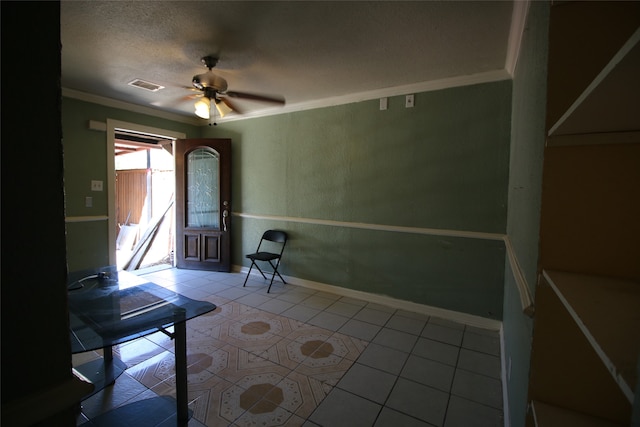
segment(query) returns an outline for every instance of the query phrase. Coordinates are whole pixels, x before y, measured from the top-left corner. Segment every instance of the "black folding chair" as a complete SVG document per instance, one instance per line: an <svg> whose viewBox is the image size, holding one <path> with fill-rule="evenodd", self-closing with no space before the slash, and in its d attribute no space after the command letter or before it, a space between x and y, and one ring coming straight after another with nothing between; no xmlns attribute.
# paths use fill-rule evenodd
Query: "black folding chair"
<svg viewBox="0 0 640 427"><path fill-rule="evenodd" d="M287 235L284 231L274 230L266 230L263 234L255 253L247 254L246 257L251 260L251 265L244 282L243 287L246 286L247 281L254 266L258 269L265 280L267 280L267 278L256 262L267 262L271 265L273 272L267 293L270 293L271 286L276 274L284 284L287 284L278 271L279 264L287 241ZM272 242L269 247L279 247L279 252L259 251L265 241ZM272 261L276 261L275 265Z"/></svg>

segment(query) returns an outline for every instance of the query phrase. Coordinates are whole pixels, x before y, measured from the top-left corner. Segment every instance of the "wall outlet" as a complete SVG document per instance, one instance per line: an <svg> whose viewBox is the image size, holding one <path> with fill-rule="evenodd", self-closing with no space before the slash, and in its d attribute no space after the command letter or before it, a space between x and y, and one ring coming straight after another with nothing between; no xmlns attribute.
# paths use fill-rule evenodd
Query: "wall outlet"
<svg viewBox="0 0 640 427"><path fill-rule="evenodd" d="M406 95L405 100L405 106L406 108L410 108L414 107L414 95L412 94L408 95Z"/></svg>
<svg viewBox="0 0 640 427"><path fill-rule="evenodd" d="M388 98L384 97L386 98L380 98L380 104L379 109L382 110L387 110L388 106Z"/></svg>
<svg viewBox="0 0 640 427"><path fill-rule="evenodd" d="M99 180L92 180L91 183L91 191L103 191L103 181Z"/></svg>
<svg viewBox="0 0 640 427"><path fill-rule="evenodd" d="M89 207L89 208L93 206L93 198L89 196L85 197L85 207Z"/></svg>

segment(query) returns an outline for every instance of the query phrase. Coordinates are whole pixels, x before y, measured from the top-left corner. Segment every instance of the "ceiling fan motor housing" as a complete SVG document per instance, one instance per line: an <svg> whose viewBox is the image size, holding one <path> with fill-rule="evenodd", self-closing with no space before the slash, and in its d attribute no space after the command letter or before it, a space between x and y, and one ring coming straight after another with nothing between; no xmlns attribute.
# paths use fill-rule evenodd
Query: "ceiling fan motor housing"
<svg viewBox="0 0 640 427"><path fill-rule="evenodd" d="M226 80L210 71L203 74L195 75L192 80L192 83L195 88L202 90L207 87L215 89L218 92L223 92L227 90L227 84Z"/></svg>

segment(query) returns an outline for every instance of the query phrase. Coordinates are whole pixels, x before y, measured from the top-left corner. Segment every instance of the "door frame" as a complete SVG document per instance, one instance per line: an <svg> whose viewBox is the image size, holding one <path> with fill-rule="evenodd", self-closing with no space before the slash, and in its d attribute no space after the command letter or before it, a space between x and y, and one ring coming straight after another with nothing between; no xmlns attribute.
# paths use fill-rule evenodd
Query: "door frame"
<svg viewBox="0 0 640 427"><path fill-rule="evenodd" d="M115 194L116 182L115 159L115 136L116 130L123 130L132 131L164 138L168 140L183 139L187 138L185 133L184 133L127 122L107 118L107 141L106 148L107 168L108 226L108 241L109 265L117 265L117 259L116 242L117 236L116 231L116 205ZM174 171L175 169L175 155L174 157Z"/></svg>

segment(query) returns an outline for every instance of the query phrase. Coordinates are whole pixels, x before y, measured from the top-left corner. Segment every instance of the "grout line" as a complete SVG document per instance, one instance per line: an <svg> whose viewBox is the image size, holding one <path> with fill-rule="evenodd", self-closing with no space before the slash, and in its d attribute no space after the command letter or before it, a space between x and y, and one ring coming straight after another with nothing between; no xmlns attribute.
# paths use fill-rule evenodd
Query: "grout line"
<svg viewBox="0 0 640 427"><path fill-rule="evenodd" d="M447 418L451 401L452 396L454 396L453 391L453 387L456 377L457 372L459 368L458 367L460 361L460 357L462 348L462 344L464 339L464 333L466 332L467 326L465 325L463 329L463 333L462 338L458 347L458 351L455 365L453 375L449 389L447 403L444 414L443 425L445 425Z"/></svg>
<svg viewBox="0 0 640 427"><path fill-rule="evenodd" d="M383 410L386 406L393 391L397 385L402 373L421 338L428 338L421 336L429 324L433 324L444 327L449 329L456 330L445 325L441 325L433 322L435 316L427 316L426 320L420 329L416 334L393 328L392 329L389 325L394 316L399 315L399 309L392 308L392 311L388 313L389 315L382 325L361 320L354 318L366 308L375 310L377 308L371 306L370 302L358 307L358 309L351 315L345 315L341 313L334 313L327 310L337 302L340 302L343 297L335 300L329 305L318 311L318 313L305 321L301 321L287 316L282 313L275 313L260 308L260 306L269 302L266 301L256 306L238 302L238 301L243 296L230 300L226 297L227 302L220 304L220 306L234 302L235 303L244 305L253 309L258 310L272 316L280 317L300 322L306 325L315 327L326 331L330 339L338 334L357 340L366 344L363 350L359 353L355 359L348 359L351 363L348 369L342 374L341 379L347 374L360 359L362 355L373 341L382 333L384 329L395 331L408 333L416 337L415 341L408 352L384 345L407 354L407 357L395 378L394 382L383 404L378 403L364 397L340 388L340 390L350 393L361 398L366 399L380 406L380 409L376 415L375 420L377 421ZM335 330L329 329L325 327L313 325L310 321L321 313L327 313L347 319L343 325L352 320L358 320L367 324L373 325L380 328L370 340L365 340L356 336L340 331L342 326ZM462 323L449 320L462 326L462 338L459 345L454 345L458 348L458 352L454 369L453 377L449 386L448 397L444 415L443 422L446 421L451 400L454 395L452 391L456 373L459 369L465 371L484 376L488 378L495 379L496 378L466 369L459 368L461 353L463 348L469 351L491 356L496 355L473 349L466 349L463 345L464 337L467 332L477 335L483 335L470 330L469 326ZM318 291L311 292L298 302L293 302L278 298L298 288L285 288L282 292L274 295L268 295L271 297L270 301L277 300L293 305L289 309L299 306L304 309L314 309L303 304L304 301L318 294ZM310 355L305 357L302 361L295 363L295 367L291 368L287 366L275 363L289 372L282 379L286 378L298 369ZM280 340L269 347L258 355L253 349L250 353L255 356L265 358L262 354L270 349L275 347L287 337L279 336ZM182 278L172 277L171 279L176 282L172 286L178 286L193 279L193 277L186 277ZM324 397L315 407L305 419L308 423L312 415L320 405L324 399ZM414 382L441 392L445 392L444 391L428 385L402 377L405 380ZM463 397L455 396L493 409L498 409L491 406ZM259 292L263 290L260 286L259 288L248 289L250 295ZM335 385L331 386L331 390L327 394L325 398L336 388L338 388L339 380ZM416 420L425 421L400 411L401 413ZM214 292L209 294L209 298L213 297L218 295L218 289ZM246 409L233 423L235 422L247 413ZM224 289L237 288L237 284L233 285ZM435 341L451 345L451 343L437 340ZM217 280L211 280L213 285ZM350 302L341 301L346 304ZM206 284L202 289L207 288ZM347 359L343 355L342 359ZM293 415L299 416L292 412ZM265 360L269 360L267 357ZM504 408L501 410L504 412Z"/></svg>

